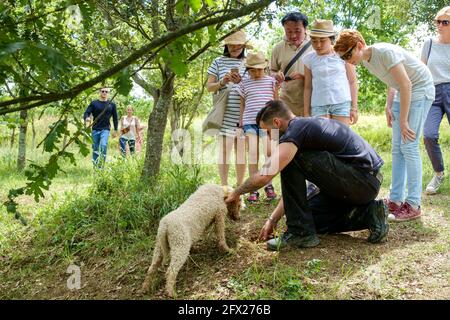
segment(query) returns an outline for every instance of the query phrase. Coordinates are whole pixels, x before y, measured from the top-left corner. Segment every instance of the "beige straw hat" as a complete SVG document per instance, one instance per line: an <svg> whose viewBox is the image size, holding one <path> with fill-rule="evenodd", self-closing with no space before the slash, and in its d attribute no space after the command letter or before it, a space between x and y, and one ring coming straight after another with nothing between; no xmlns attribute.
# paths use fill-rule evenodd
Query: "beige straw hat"
<svg viewBox="0 0 450 320"><path fill-rule="evenodd" d="M266 68L268 64L268 62L265 58L264 54L261 52L257 52L255 53L249 53L246 59L246 61L245 66L249 68L262 69Z"/></svg>
<svg viewBox="0 0 450 320"><path fill-rule="evenodd" d="M245 31L240 30L236 32L225 38L223 42L224 45L246 45L244 46L248 49L253 49L253 46L248 42Z"/></svg>
<svg viewBox="0 0 450 320"><path fill-rule="evenodd" d="M334 30L333 22L330 20L319 20L321 19L314 21L311 26L310 29L309 33L310 37L329 37L336 36L336 32Z"/></svg>

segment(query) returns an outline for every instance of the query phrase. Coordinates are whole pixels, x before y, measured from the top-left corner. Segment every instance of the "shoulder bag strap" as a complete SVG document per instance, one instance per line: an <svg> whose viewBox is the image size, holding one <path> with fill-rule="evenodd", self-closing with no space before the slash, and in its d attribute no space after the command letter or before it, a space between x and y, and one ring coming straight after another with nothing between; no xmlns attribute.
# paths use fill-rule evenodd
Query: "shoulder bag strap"
<svg viewBox="0 0 450 320"><path fill-rule="evenodd" d="M427 65L428 63L431 52L432 44L432 38L428 39L430 40L429 43L430 41L427 57Z"/></svg>
<svg viewBox="0 0 450 320"><path fill-rule="evenodd" d="M303 54L311 45L311 40L309 40L303 47L292 59L286 67L284 71L284 76L286 76L289 70L293 65Z"/></svg>

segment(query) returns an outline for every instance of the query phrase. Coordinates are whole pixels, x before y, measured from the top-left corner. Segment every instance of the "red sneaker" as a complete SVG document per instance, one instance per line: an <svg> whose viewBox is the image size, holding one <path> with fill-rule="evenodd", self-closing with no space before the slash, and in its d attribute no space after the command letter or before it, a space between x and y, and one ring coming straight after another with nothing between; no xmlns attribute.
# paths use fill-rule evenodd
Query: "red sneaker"
<svg viewBox="0 0 450 320"><path fill-rule="evenodd" d="M395 214L396 211L400 209L402 205L399 205L392 201L388 198L383 199L383 200L389 211L389 213L394 214Z"/></svg>
<svg viewBox="0 0 450 320"><path fill-rule="evenodd" d="M252 192L247 199L248 202L253 203L258 202L259 198L259 193L257 192Z"/></svg>
<svg viewBox="0 0 450 320"><path fill-rule="evenodd" d="M266 195L267 200L271 201L272 200L276 199L277 196L274 190L274 189L273 185L270 184L264 188Z"/></svg>
<svg viewBox="0 0 450 320"><path fill-rule="evenodd" d="M402 204L402 206L394 213L395 217L396 218L392 221L400 222L407 221L419 218L421 215L421 210L420 206L416 209L412 207L409 203L406 202Z"/></svg>

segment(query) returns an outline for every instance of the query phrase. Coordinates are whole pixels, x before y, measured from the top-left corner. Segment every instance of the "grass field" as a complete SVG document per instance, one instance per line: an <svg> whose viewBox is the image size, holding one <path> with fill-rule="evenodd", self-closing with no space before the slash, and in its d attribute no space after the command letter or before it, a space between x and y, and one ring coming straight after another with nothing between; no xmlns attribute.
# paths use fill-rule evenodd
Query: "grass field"
<svg viewBox="0 0 450 320"><path fill-rule="evenodd" d="M25 228L8 214L4 207L0 207L0 299L165 299L162 288L150 294L141 294L139 290L151 258L158 222L161 216L177 207L201 183L219 181L215 165L207 165L183 167L173 165L165 161L158 184L151 186L142 185L139 180L142 158L120 161L117 140L110 142L108 169L98 173L93 172L90 158L78 158L77 166L66 163L62 174L57 177L41 202L36 204L31 196L20 197L20 209L30 223ZM438 195L423 195L422 204L423 217L419 220L400 224L392 224L387 243L374 246L366 242L368 231L320 236L321 244L314 249L290 249L277 253L266 251L264 243L255 242L259 231L274 205L265 203L249 206L238 223L227 222L227 240L236 252L228 256L217 250L213 231L192 249L190 258L179 274L177 284L178 298L189 299L450 299L450 293L450 227L449 222L450 200L450 184L448 176ZM386 128L384 116L368 115L362 117L354 129L370 142L385 160L383 185L379 198L387 196L391 177L390 129ZM8 189L22 186L26 181L24 174L15 171L16 147L12 151L5 142L0 148L0 201L5 201ZM70 276L66 271L71 264L79 265L81 273L81 289L69 290L66 283ZM447 167L450 162L450 127L444 120L441 130L441 143ZM432 176L431 165L423 151L423 188ZM33 161L45 161L46 155L30 147L27 157ZM51 118L37 123L38 137L42 135ZM278 193L280 188L278 177L274 182ZM280 223L279 232L283 231L285 223ZM230 181L235 181L233 170Z"/></svg>

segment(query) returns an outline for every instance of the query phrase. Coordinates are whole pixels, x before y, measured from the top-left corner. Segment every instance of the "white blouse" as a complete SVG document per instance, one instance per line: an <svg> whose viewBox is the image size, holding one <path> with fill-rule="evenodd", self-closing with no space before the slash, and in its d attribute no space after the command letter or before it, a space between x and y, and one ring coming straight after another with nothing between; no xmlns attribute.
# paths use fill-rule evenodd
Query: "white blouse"
<svg viewBox="0 0 450 320"><path fill-rule="evenodd" d="M314 50L304 56L302 59L305 66L311 70L312 78L312 87L311 106L314 107L338 104L351 101L350 89L345 66L345 61L340 58L338 54L318 55Z"/></svg>
<svg viewBox="0 0 450 320"><path fill-rule="evenodd" d="M137 121L136 123L136 117L133 116L130 122L127 116L123 116L122 121L122 128L125 128L130 127L130 130L126 133L120 136L128 140L136 140L137 135L136 130Z"/></svg>
<svg viewBox="0 0 450 320"><path fill-rule="evenodd" d="M427 65L433 77L434 83L436 85L443 83L450 83L450 44L443 44L438 42L437 39L430 39L425 42L423 47L421 56L422 60L427 61ZM431 44L431 50L429 49Z"/></svg>

